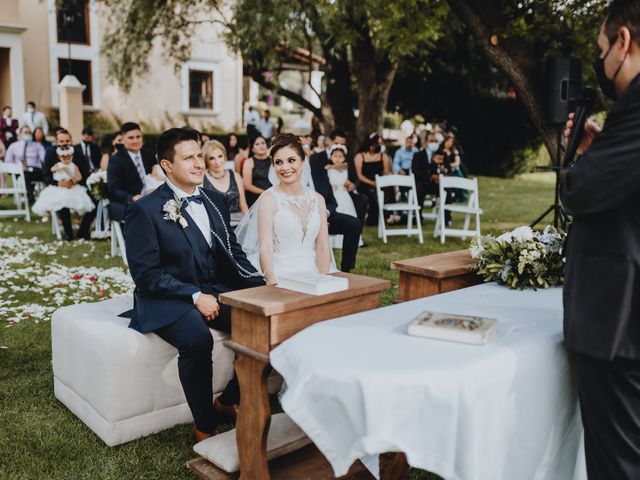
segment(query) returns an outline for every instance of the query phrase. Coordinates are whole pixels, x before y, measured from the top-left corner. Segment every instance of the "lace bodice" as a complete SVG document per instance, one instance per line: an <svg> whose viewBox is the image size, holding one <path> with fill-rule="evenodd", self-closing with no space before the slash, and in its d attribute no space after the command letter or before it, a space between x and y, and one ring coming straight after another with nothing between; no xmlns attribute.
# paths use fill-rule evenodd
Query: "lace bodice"
<svg viewBox="0 0 640 480"><path fill-rule="evenodd" d="M274 215L273 225L274 247L274 254L309 254L315 256L315 243L321 227L321 220L317 197L315 191L305 187L305 193L300 196L290 196L280 192L277 188L273 188L268 191L273 194L277 205L277 209Z"/></svg>
<svg viewBox="0 0 640 480"><path fill-rule="evenodd" d="M339 191L346 190L345 183L348 179L348 173L347 169L343 169L329 168L327 171L329 181L334 191Z"/></svg>

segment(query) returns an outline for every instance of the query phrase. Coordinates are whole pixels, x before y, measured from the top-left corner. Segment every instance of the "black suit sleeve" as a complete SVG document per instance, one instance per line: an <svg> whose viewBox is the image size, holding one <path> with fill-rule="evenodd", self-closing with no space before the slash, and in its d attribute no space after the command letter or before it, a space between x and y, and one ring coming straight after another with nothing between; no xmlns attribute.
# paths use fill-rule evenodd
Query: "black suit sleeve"
<svg viewBox="0 0 640 480"><path fill-rule="evenodd" d="M628 107L618 112L611 112L603 129L584 156L568 170L561 186L561 199L568 212L575 215L595 214L612 210L628 204L640 191L640 121L639 102L635 102L635 108Z"/></svg>
<svg viewBox="0 0 640 480"><path fill-rule="evenodd" d="M84 155L79 153L78 151L74 151L73 163L77 165L82 177L80 184L85 185L88 177L90 173L90 168L87 160Z"/></svg>
<svg viewBox="0 0 640 480"><path fill-rule="evenodd" d="M48 185L52 185L57 186L58 182L53 178L53 173L50 168L56 164L58 160L55 150L47 150L45 154L45 158L43 164L42 174L43 176L43 181Z"/></svg>
<svg viewBox="0 0 640 480"><path fill-rule="evenodd" d="M143 296L180 299L192 301L192 295L201 290L197 286L180 281L160 267L161 263L160 250L156 229L147 211L140 203L134 202L128 207L125 222L125 243L130 272L137 289Z"/></svg>
<svg viewBox="0 0 640 480"><path fill-rule="evenodd" d="M107 182L108 196L110 201L123 204L129 203L133 197L133 195L128 193L124 188L126 181L126 166L124 163L122 156L117 153L111 157L107 169Z"/></svg>
<svg viewBox="0 0 640 480"><path fill-rule="evenodd" d="M414 175L416 180L424 182L429 180L429 172L427 160L425 152L420 151L413 154L412 165L412 172Z"/></svg>

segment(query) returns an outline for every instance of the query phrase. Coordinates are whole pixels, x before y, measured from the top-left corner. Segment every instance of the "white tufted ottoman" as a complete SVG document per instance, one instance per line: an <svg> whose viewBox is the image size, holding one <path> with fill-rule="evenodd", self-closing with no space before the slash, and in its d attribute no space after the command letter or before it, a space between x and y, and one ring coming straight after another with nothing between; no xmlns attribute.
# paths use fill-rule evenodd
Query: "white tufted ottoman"
<svg viewBox="0 0 640 480"><path fill-rule="evenodd" d="M64 307L54 313L52 319L52 347L55 396L77 416L110 447L193 420L178 377L177 362L177 350L153 333L142 334L128 327L129 319L116 316L132 307L132 297L121 297L96 303L88 303ZM211 329L214 341L213 358L213 393L220 393L233 374L233 352L222 345L228 334Z"/></svg>

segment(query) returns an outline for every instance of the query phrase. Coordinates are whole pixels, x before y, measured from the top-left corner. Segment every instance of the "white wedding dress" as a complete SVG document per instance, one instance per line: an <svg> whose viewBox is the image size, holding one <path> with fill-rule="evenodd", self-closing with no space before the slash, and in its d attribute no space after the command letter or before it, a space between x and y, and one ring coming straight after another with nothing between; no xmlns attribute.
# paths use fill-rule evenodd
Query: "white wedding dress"
<svg viewBox="0 0 640 480"><path fill-rule="evenodd" d="M250 261L257 270L262 272L260 261L260 241L258 233L257 220L260 201L266 195L272 195L276 202L276 210L273 217L273 245L264 245L263 248L273 248L271 268L276 279L282 274L311 273L319 273L316 257L316 241L322 226L321 212L316 192L312 188L305 187L304 194L295 197L281 192L277 185L263 192L258 200L252 207L236 230L237 239ZM334 258L331 253L330 271L336 271Z"/></svg>

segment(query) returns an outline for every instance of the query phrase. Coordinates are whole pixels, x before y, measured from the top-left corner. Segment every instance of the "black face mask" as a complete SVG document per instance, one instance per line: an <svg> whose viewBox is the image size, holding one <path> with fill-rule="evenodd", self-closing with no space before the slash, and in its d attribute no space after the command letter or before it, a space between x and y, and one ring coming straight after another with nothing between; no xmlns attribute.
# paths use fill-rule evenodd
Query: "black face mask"
<svg viewBox="0 0 640 480"><path fill-rule="evenodd" d="M622 62L617 69L612 79L609 79L606 75L604 62L611 50L612 46L611 46L603 58L597 58L594 63L594 68L598 85L604 95L613 100L617 99L614 82L622 66Z"/></svg>

